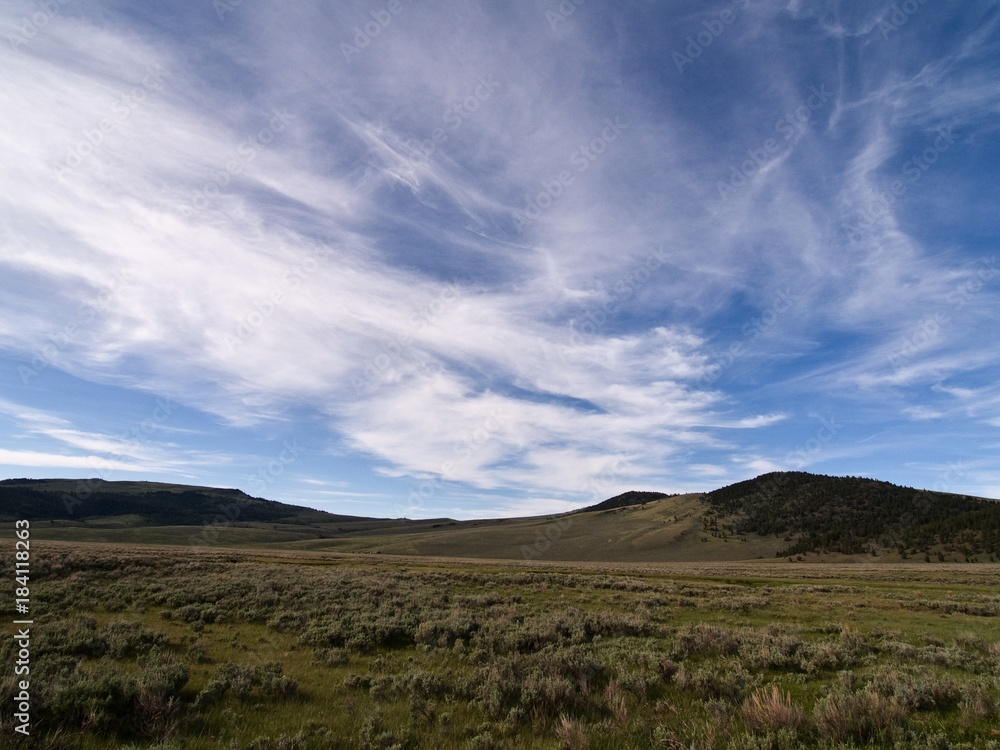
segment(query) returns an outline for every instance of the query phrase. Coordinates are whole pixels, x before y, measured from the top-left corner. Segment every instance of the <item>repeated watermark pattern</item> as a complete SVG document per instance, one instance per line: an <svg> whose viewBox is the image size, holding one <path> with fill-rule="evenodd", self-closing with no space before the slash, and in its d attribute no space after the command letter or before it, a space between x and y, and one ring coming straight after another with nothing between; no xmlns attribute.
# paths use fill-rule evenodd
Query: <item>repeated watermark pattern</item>
<svg viewBox="0 0 1000 750"><path fill-rule="evenodd" d="M952 309L963 307L971 303L974 297L982 292L988 282L995 278L1000 272L996 256L980 259L978 266L972 278L962 282L946 295L945 300L948 306L937 310L920 321L912 332L905 336L888 356L889 365L897 375L919 353L938 339L943 329L952 319Z"/></svg>
<svg viewBox="0 0 1000 750"><path fill-rule="evenodd" d="M146 102L149 94L160 90L163 79L163 70L158 64L146 67L146 73L139 83L128 92L119 94L111 106L108 116L101 118L94 127L82 130L81 139L68 149L65 158L55 165L56 176L63 179L75 172L88 158L98 152L111 134L115 133L122 124L129 120L135 111Z"/></svg>
<svg viewBox="0 0 1000 750"><path fill-rule="evenodd" d="M402 331L390 340L381 343L378 352L373 354L366 359L359 372L351 375L351 383L356 395L370 394L378 385L386 380L397 366L406 360L415 366L422 375L431 375L442 371L441 365L435 360L428 361L420 357L414 345L416 335L430 326L445 312L456 304L461 298L461 288L453 282L441 288L435 298L410 315L409 319L410 329Z"/></svg>
<svg viewBox="0 0 1000 750"><path fill-rule="evenodd" d="M783 460L787 470L774 472L760 487L760 493L766 497L772 498L783 490L792 477L790 472L802 469L815 462L817 458L842 430L843 426L837 423L834 415L825 417L817 413L811 413L807 416L817 420L820 424L813 436L786 453Z"/></svg>
<svg viewBox="0 0 1000 750"><path fill-rule="evenodd" d="M179 408L179 404L167 398L157 398L150 416L134 424L126 431L119 435L119 440L128 447L129 452L124 448L109 454L94 467L96 477L79 480L74 491L65 498L64 505L66 512L72 515L77 507L86 501L94 492L99 490L102 482L109 481L117 469L117 465L129 455L134 455L151 437Z"/></svg>
<svg viewBox="0 0 1000 750"><path fill-rule="evenodd" d="M732 342L724 351L712 353L709 369L699 379L699 385L708 386L715 382L725 370L734 364L751 351L750 347L763 337L799 300L799 296L787 287L776 293L770 305L759 315L744 323L741 329L742 339Z"/></svg>
<svg viewBox="0 0 1000 750"><path fill-rule="evenodd" d="M927 0L905 0L900 3L893 3L890 7L891 13L879 20L877 27L884 40L887 40L892 33L897 31L909 21L927 2Z"/></svg>
<svg viewBox="0 0 1000 750"><path fill-rule="evenodd" d="M628 123L622 121L620 117L606 118L599 133L572 151L568 158L569 164L573 169L563 169L551 177L542 181L542 190L533 196L525 197L523 209L515 214L514 225L518 232L535 222L560 199L581 174L585 173L629 127Z"/></svg>
<svg viewBox="0 0 1000 750"><path fill-rule="evenodd" d="M277 135L283 132L294 118L286 109L274 109L267 125L255 133L246 137L236 148L236 156L228 161L222 169L216 170L200 189L193 192L189 202L181 205L180 210L185 217L191 217L198 211L207 209L213 200L218 198L227 187L273 142Z"/></svg>
<svg viewBox="0 0 1000 750"><path fill-rule="evenodd" d="M354 27L351 42L341 42L340 49L348 63L352 62L354 57L370 47L374 40L380 37L398 15L405 9L401 0L389 0L385 7L378 10L374 10L369 13L370 18L359 25Z"/></svg>
<svg viewBox="0 0 1000 750"><path fill-rule="evenodd" d="M403 144L407 154L405 159L409 168L415 170L420 166L421 162L427 160L462 126L465 121L478 111L483 104L492 98L501 85L492 74L485 76L480 76L470 94L448 106L442 116L442 122L446 127L435 127L428 138L416 141L407 138ZM419 155L416 159L413 154Z"/></svg>
<svg viewBox="0 0 1000 750"><path fill-rule="evenodd" d="M75 343L85 327L94 321L99 314L107 310L112 304L117 294L134 281L135 277L126 268L114 273L110 286L93 299L89 300L81 305L76 312L75 317L60 330L44 336L47 342L36 350L29 366L21 365L17 368L22 384L29 385L35 378L49 367L57 363L63 350Z"/></svg>
<svg viewBox="0 0 1000 750"><path fill-rule="evenodd" d="M935 139L918 153L912 155L903 165L898 177L892 180L887 189L878 192L872 201L861 211L859 220L852 224L845 224L848 237L852 242L861 242L869 231L890 213L891 207L908 192L911 187L922 179L931 168L956 142L954 127L948 126L939 130Z"/></svg>
<svg viewBox="0 0 1000 750"><path fill-rule="evenodd" d="M682 52L675 50L671 56L680 74L682 73L704 55L707 49L712 46L739 17L739 13L747 10L750 5L750 0L732 0L730 8L725 8L702 22L703 28L696 33L688 35L685 40L687 44Z"/></svg>
<svg viewBox="0 0 1000 750"><path fill-rule="evenodd" d="M785 455L784 462L796 469L800 469L814 462L816 458L830 442L832 442L843 426L837 424L833 415L828 418L814 413L808 415L820 422L820 426L817 430L815 435Z"/></svg>
<svg viewBox="0 0 1000 750"><path fill-rule="evenodd" d="M243 4L243 0L214 0L213 5L213 9L215 10L220 21L224 21L226 15L235 11L235 9Z"/></svg>
<svg viewBox="0 0 1000 750"><path fill-rule="evenodd" d="M564 514L554 518L535 531L535 539L533 543L520 546L522 557L527 560L537 559L548 553L551 549L573 525L576 516L572 514ZM619 478L631 463L632 456L624 452L617 452L613 458L609 467L587 481L580 490L589 493L594 504L601 502L606 499L618 482Z"/></svg>
<svg viewBox="0 0 1000 750"><path fill-rule="evenodd" d="M775 123L774 130L775 134L781 136L781 140L775 137L769 137L757 146L747 150L748 158L737 165L731 165L728 179L718 180L716 186L720 197L725 202L735 193L748 185L756 175L782 151L782 141L787 142L806 129L814 114L825 106L833 96L833 92L828 90L824 83L817 87L811 85L809 95L798 105L786 113Z"/></svg>
<svg viewBox="0 0 1000 750"><path fill-rule="evenodd" d="M546 10L545 17L553 31L558 31L561 25L563 24L573 16L581 6L585 4L588 0L562 0L555 10Z"/></svg>
<svg viewBox="0 0 1000 750"><path fill-rule="evenodd" d="M453 444L452 451L454 458L444 459L436 477L422 481L409 495L405 505L396 505L393 510L396 517L407 518L424 510L428 501L444 488L449 478L481 452L486 445L504 431L509 420L509 415L503 411L503 406L491 408L479 425Z"/></svg>
<svg viewBox="0 0 1000 750"><path fill-rule="evenodd" d="M286 469L300 458L302 451L296 438L283 441L281 450L271 459L260 465L248 478L252 491L262 495L270 485L283 475ZM232 527L241 516L244 508L252 501L246 497L238 497L232 501L220 506L216 515L210 520L204 521L198 534L189 538L189 545L196 548L210 546L218 543L221 531Z"/></svg>
<svg viewBox="0 0 1000 750"><path fill-rule="evenodd" d="M570 342L574 347L583 344L587 338L595 336L609 324L622 310L625 303L653 278L655 272L664 267L667 261L667 253L661 246L651 250L647 257L612 283L606 291L607 300L586 310L573 321ZM560 352L565 355L566 347L560 347Z"/></svg>
<svg viewBox="0 0 1000 750"><path fill-rule="evenodd" d="M37 38L41 32L60 12L60 6L65 6L70 4L73 0L42 0L38 4L38 9L29 16L23 16L17 28L17 32L8 34L7 39L13 50L17 51Z"/></svg>
<svg viewBox="0 0 1000 750"><path fill-rule="evenodd" d="M259 467L248 479L254 492L263 493L270 485L284 474L286 468L297 461L301 455L302 451L296 438L282 442L282 449L278 455Z"/></svg>
<svg viewBox="0 0 1000 750"><path fill-rule="evenodd" d="M289 293L296 290L315 273L320 269L328 256L309 254L300 262L289 268L282 276L282 282L265 296L253 302L250 310L235 325L231 334L227 334L226 343L231 351L237 348L253 336L277 311L283 303L287 301Z"/></svg>

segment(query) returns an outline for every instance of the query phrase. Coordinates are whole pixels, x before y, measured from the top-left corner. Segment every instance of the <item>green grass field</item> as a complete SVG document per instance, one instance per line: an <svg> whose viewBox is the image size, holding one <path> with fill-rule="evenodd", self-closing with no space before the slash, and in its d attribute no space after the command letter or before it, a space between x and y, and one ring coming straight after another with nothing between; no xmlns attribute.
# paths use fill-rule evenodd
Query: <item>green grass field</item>
<svg viewBox="0 0 1000 750"><path fill-rule="evenodd" d="M707 493L667 496L650 493L626 493L581 511L552 516L460 521L445 519L382 519L337 515L248 496L236 490L136 482L75 482L68 480L9 480L0 482L0 504L3 518L31 518L36 539L248 548L267 546L286 549L508 559L619 562L681 562L786 559L819 562L869 561L1000 562L1000 504L985 499L929 492L863 478L827 476L778 471ZM84 483L82 495L72 488Z"/></svg>
<svg viewBox="0 0 1000 750"><path fill-rule="evenodd" d="M800 564L777 561L702 563L569 563L548 559L493 561L268 549L234 550L35 541L33 547L32 744L22 746L60 748L333 748L466 749L503 748L718 748L722 750L817 748L999 748L1000 715L1000 565ZM11 729L13 645L5 640L2 746L19 747Z"/></svg>
<svg viewBox="0 0 1000 750"><path fill-rule="evenodd" d="M719 538L703 532L704 507L697 495L685 495L612 510L554 516L457 522L441 520L415 522L383 521L307 525L251 523L220 524L207 529L196 526L129 526L126 520L75 522L35 522L33 536L48 540L193 545L223 545L227 547L271 547L315 551L365 552L400 555L423 555L471 558L588 561L673 562L770 558L788 542L776 537Z"/></svg>

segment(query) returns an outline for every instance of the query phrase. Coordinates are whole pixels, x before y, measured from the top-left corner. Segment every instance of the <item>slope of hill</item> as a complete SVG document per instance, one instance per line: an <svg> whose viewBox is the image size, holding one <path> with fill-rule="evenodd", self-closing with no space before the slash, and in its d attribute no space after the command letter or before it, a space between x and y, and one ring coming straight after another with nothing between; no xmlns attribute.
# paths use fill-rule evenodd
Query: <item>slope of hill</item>
<svg viewBox="0 0 1000 750"><path fill-rule="evenodd" d="M894 548L904 555L954 552L967 557L1000 554L1000 503L982 498L914 489L871 479L856 477L834 477L797 472L774 472L707 493L706 529L715 536L724 537L749 533L783 536L790 544L779 553L789 555L813 552L862 553L880 548Z"/></svg>
<svg viewBox="0 0 1000 750"><path fill-rule="evenodd" d="M32 536L39 539L188 545L193 546L272 547L357 552L491 558L637 562L727 560L771 557L783 543L780 538L738 540L716 539L702 533L704 505L699 494L670 496L659 493L629 492L581 512L526 518L456 521L448 519L407 520L348 517L251 497L237 490L140 482L87 482L92 492L80 495L80 483L70 480L0 481L0 520L24 517L34 520Z"/></svg>
<svg viewBox="0 0 1000 750"><path fill-rule="evenodd" d="M645 491L628 491L591 506L575 511L579 513L608 510L636 505L643 505L648 502L672 496L664 493Z"/></svg>
<svg viewBox="0 0 1000 750"><path fill-rule="evenodd" d="M588 508L560 515L476 521L381 519L346 516L251 497L237 490L137 482L88 482L89 494L81 494L78 482L67 480L9 480L0 482L0 521L24 518L47 522L33 527L39 539L286 548L454 557L629 562L730 561L805 555L827 559L873 553L885 559L911 558L946 561L986 561L1000 556L1000 503L981 498L917 490L870 479L790 472L768 474L704 494L671 495L630 491Z"/></svg>
<svg viewBox="0 0 1000 750"><path fill-rule="evenodd" d="M786 544L780 537L749 536L744 539L719 539L703 533L704 504L701 493L666 497L641 504L594 512L496 520L453 522L445 527L411 531L404 535L391 530L374 530L364 535L298 542L282 546L306 550L329 550L451 557L607 562L678 562L731 561L774 557L777 550Z"/></svg>

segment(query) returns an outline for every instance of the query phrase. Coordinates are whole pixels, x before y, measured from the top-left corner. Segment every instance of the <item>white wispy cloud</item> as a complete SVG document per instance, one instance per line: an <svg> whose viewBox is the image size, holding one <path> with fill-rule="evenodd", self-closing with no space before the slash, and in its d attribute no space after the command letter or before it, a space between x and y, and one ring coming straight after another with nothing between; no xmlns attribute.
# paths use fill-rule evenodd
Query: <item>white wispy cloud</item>
<svg viewBox="0 0 1000 750"><path fill-rule="evenodd" d="M727 461L698 452L734 450L734 432L763 435L802 418L801 403L832 398L926 424L954 407L907 403L898 391L987 369L996 346L974 345L975 330L997 312L997 291L988 287L959 305L948 300L977 274L958 239L946 246L916 225L912 207L930 184L965 186L958 156L992 131L1000 88L984 71L998 17L977 5L982 28L921 58L922 18L913 18L914 36L881 34L884 11L784 2L754 3L689 70L677 72L664 48L665 20L584 5L554 30L539 7L449 3L433 9L406 4L379 36L344 54L372 8L352 2L279 8L244 5L219 20L210 8L180 10L167 27L66 5L29 43L0 45L0 109L17 113L1 131L0 263L5 277L0 346L26 363L29 380L50 366L84 380L162 394L244 430L291 422L303 407L320 418L329 442L371 463L373 473L544 496L580 492L619 455L630 456L614 486L744 473L778 465L781 448ZM44 414L5 411L27 433L86 455L122 449L113 436ZM891 201L883 198L912 155L934 144L944 126L956 134L935 165ZM128 457L160 468L201 461L195 448L165 442ZM666 25L678 45L714 9L690 4ZM0 36L13 34L34 5L14 1L0 16ZM937 337L913 344L929 309L949 314ZM797 45L778 43L780 27L815 54L803 60ZM995 420L983 395L973 419ZM716 70L733 61L730 84Z"/></svg>

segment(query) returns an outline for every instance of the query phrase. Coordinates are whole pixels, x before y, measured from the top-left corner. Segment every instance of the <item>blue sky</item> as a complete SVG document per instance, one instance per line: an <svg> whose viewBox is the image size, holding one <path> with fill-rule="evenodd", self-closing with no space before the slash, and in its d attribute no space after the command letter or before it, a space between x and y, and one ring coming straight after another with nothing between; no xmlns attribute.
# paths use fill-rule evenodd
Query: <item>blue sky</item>
<svg viewBox="0 0 1000 750"><path fill-rule="evenodd" d="M459 518L539 514L579 507L629 489L706 490L779 468L872 477L906 485L1000 497L1000 218L1000 6L995 2L678 1L664 2L254 2L137 3L11 0L0 11L0 436L0 476L136 478L242 488L251 494L357 515Z"/></svg>

